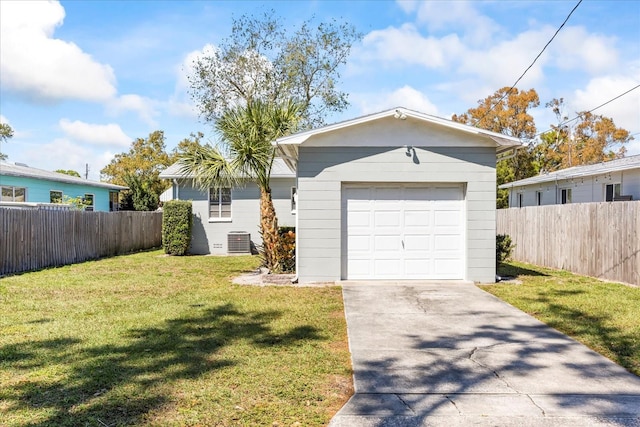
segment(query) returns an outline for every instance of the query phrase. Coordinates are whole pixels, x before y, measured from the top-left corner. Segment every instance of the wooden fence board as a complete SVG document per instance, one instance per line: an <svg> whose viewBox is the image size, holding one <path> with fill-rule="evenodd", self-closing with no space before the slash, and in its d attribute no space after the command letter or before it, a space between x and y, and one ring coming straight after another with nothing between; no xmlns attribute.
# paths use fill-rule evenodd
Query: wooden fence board
<svg viewBox="0 0 640 427"><path fill-rule="evenodd" d="M161 234L162 212L89 212L60 210L0 209L0 276L3 275L75 263L98 258L117 255L161 246Z"/></svg>
<svg viewBox="0 0 640 427"><path fill-rule="evenodd" d="M508 234L516 245L512 257L516 260L547 267L566 270L603 279L640 285L640 201L573 204L504 209L497 210L497 234Z"/></svg>

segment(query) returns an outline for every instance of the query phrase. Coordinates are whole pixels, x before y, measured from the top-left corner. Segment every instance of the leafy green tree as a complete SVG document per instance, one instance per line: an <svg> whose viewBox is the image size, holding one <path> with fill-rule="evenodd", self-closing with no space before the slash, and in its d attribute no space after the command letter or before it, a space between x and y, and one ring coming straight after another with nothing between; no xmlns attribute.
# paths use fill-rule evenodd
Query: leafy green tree
<svg viewBox="0 0 640 427"><path fill-rule="evenodd" d="M340 78L340 67L345 64L353 44L362 38L352 25L335 21L325 22L315 25L309 19L296 28L277 16L272 11L259 18L245 15L233 21L231 36L193 63L194 71L189 77L191 94L206 121L215 121L228 109L258 100L268 103L281 104L292 98L301 105L301 127L308 128L322 124L327 113L343 111L348 105L347 94L337 89Z"/></svg>
<svg viewBox="0 0 640 427"><path fill-rule="evenodd" d="M290 100L284 103L276 104L258 99L253 99L244 106L227 109L215 123L215 127L222 141L218 147L206 145L199 149L186 151L179 157L183 165L181 173L195 175L194 183L202 189L232 187L245 184L250 180L255 180L260 190L260 230L263 242L262 251L265 266L275 273L282 269L278 257L280 242L277 219L270 188L270 175L276 152L271 142L278 138L296 130L300 119L301 106Z"/></svg>
<svg viewBox="0 0 640 427"><path fill-rule="evenodd" d="M0 123L0 142L4 143L6 142L14 136L14 132L10 125L6 123ZM0 152L0 160L6 160L8 156L7 155Z"/></svg>
<svg viewBox="0 0 640 427"><path fill-rule="evenodd" d="M149 211L154 211L158 208L159 202L159 195L154 192L149 181L145 181L141 177L134 175L125 176L125 184L130 189L124 192L123 191L122 210Z"/></svg>
<svg viewBox="0 0 640 427"><path fill-rule="evenodd" d="M497 176L497 186L515 180L522 179L536 175L538 171L534 155L535 146L532 142L536 134L536 128L534 118L528 113L531 109L539 106L539 98L537 92L533 89L526 91L520 91L515 88L509 92L510 87L504 87L485 99L478 101L478 107L469 109L466 113L459 115L453 115L452 120L470 125L474 125L481 128L519 138L530 142L528 146L521 148L513 158L498 162L496 170ZM508 191L497 189L497 208L503 208L508 207Z"/></svg>
<svg viewBox="0 0 640 427"><path fill-rule="evenodd" d="M196 133L191 133L189 137L182 140L177 145L170 154L170 156L172 163L178 160L181 154L184 153L200 149L202 146L202 139L204 138L204 134L201 131Z"/></svg>
<svg viewBox="0 0 640 427"><path fill-rule="evenodd" d="M551 130L541 135L539 144L536 148L536 156L541 170L553 171L574 166L590 164L623 157L626 150L624 145L633 139L627 130L617 127L611 118L586 112L577 113L576 120L570 120L564 112L566 105L563 98L554 99L546 104L547 109L551 107L557 119L557 125L551 125Z"/></svg>
<svg viewBox="0 0 640 427"><path fill-rule="evenodd" d="M137 189L139 195L146 194L147 191L154 194L158 200L161 193L170 185L159 177L160 172L170 165L173 161L166 151L164 132L158 130L153 132L146 138L138 138L132 143L128 152L115 155L111 162L100 171L102 179L117 185L129 186L127 181L136 176L136 186L139 179L143 190ZM138 206L153 206L152 201L147 201L138 203ZM123 199L123 204L127 206L127 201ZM147 196L139 196L147 200Z"/></svg>
<svg viewBox="0 0 640 427"><path fill-rule="evenodd" d="M60 173L71 176L80 178L81 176L78 172L74 170L69 170L59 169L54 172Z"/></svg>

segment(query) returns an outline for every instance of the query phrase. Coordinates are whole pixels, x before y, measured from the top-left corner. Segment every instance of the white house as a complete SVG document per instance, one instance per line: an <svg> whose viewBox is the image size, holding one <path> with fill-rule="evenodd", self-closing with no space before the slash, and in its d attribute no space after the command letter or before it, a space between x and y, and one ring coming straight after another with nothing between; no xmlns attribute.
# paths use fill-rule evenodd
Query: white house
<svg viewBox="0 0 640 427"><path fill-rule="evenodd" d="M640 154L623 158L590 165L573 167L501 185L499 188L509 190L509 207L519 207L574 203L601 202L623 200L640 200Z"/></svg>
<svg viewBox="0 0 640 427"><path fill-rule="evenodd" d="M339 280L409 280L414 279L495 281L496 157L513 151L522 144L518 139L402 108L397 108L281 138L275 142L280 158L272 175L273 198L280 225L296 225L296 270L300 282L331 282ZM227 253L233 249L234 232L248 232L254 245L259 245L259 192L255 185L244 188L223 189L219 194L193 189L191 177L181 176L179 165L172 165L159 176L173 181L171 198L193 201L195 220L191 247L193 253Z"/></svg>

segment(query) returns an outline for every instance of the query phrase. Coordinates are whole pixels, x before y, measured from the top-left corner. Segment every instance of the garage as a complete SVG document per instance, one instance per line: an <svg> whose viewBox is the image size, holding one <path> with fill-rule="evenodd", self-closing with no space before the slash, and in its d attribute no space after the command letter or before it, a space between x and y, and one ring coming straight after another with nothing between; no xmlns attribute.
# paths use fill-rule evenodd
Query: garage
<svg viewBox="0 0 640 427"><path fill-rule="evenodd" d="M343 217L344 247L343 256L347 259L341 264L346 267L342 277L351 280L372 280L463 279L465 274L464 225L464 205L463 188L462 184L400 185L370 185L363 184L345 186L343 190Z"/></svg>
<svg viewBox="0 0 640 427"><path fill-rule="evenodd" d="M284 161L296 172L296 270L299 283L324 283L345 280L459 280L487 283L496 282L496 161L512 155L522 145L519 139L399 107L280 138L275 144Z"/></svg>

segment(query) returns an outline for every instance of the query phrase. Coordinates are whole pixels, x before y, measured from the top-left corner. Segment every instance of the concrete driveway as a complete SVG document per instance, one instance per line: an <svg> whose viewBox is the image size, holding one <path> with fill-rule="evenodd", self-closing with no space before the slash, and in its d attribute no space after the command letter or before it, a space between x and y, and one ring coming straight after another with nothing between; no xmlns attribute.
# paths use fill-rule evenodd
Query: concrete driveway
<svg viewBox="0 0 640 427"><path fill-rule="evenodd" d="M367 283L345 282L343 290L356 393L331 421L330 426L593 426L640 426L640 378L582 345L469 283Z"/></svg>

